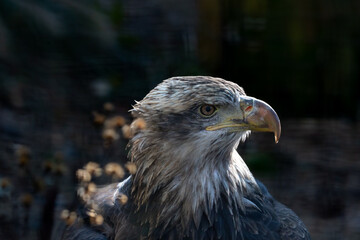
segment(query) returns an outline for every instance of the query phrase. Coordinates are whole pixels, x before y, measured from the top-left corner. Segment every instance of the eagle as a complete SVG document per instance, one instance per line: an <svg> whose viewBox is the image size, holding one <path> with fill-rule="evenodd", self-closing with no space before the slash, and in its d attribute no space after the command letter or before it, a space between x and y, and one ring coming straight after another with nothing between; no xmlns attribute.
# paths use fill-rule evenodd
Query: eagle
<svg viewBox="0 0 360 240"><path fill-rule="evenodd" d="M281 130L280 120L271 106L263 101L246 95L242 87L232 82L223 79L206 76L185 76L166 79L149 92L142 101L136 102L131 111L135 118L141 118L146 123L146 127L138 131L130 141L129 157L138 170L122 182L104 187L93 196L92 202L97 205L97 212L103 216L104 222L100 225L91 225L84 214L82 219L67 227L61 235L62 239L111 239L115 240L130 239L197 239L262 240L298 240L311 239L308 231L302 221L293 211L274 199L263 184L255 179L244 161L236 150L239 144L247 139L251 131L274 132L275 142L279 141ZM89 206L84 206L80 212L85 212ZM118 200L126 196L126 203Z"/></svg>

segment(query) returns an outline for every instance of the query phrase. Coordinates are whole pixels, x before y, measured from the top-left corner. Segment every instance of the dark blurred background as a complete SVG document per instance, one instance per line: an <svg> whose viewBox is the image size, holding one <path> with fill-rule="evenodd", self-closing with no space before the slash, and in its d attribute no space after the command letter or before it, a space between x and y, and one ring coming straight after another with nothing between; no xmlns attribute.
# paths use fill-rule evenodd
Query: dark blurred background
<svg viewBox="0 0 360 240"><path fill-rule="evenodd" d="M293 209L305 222L314 239L360 239L360 98L359 92L360 36L360 2L355 0L310 0L296 1L276 0L181 0L56 0L0 0L0 239L48 239L55 234L57 225L70 219L62 209L74 210L78 202L76 192L79 185L75 172L89 162L97 162L105 174L93 178L96 184L107 184L128 173L127 169L116 177L107 171L106 164L115 162L124 167L126 161L127 128L132 119L128 112L135 100L141 100L146 93L162 80L172 76L185 75L208 75L220 77L236 82L244 88L248 95L264 100L272 105L282 121L283 134L279 144L275 145L272 136L267 134L254 134L238 149L256 177L263 181L276 198Z"/></svg>

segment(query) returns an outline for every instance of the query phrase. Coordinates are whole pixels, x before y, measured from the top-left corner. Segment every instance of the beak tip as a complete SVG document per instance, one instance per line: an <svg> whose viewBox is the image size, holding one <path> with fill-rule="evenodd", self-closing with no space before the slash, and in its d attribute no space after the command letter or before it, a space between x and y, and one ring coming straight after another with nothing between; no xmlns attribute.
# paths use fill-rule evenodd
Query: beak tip
<svg viewBox="0 0 360 240"><path fill-rule="evenodd" d="M281 133L281 129L280 122L277 123L279 123L278 126L274 132L275 143L277 144L279 141Z"/></svg>
<svg viewBox="0 0 360 240"><path fill-rule="evenodd" d="M281 127L280 122L278 122L278 126L274 133L275 141L276 145L278 143L280 138L281 132Z"/></svg>

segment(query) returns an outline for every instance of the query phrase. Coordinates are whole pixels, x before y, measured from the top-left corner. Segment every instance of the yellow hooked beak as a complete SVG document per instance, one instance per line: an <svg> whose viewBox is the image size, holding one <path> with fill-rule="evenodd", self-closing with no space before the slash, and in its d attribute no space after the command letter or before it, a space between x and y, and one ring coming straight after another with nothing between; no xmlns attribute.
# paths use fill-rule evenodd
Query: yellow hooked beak
<svg viewBox="0 0 360 240"><path fill-rule="evenodd" d="M263 132L273 132L275 136L275 142L277 143L279 140L281 132L281 128L280 121L276 113L272 108L272 107L265 102L248 96L242 96L240 102L240 107L237 112L232 112L228 114L223 118L225 119L216 125L208 126L205 130L212 131L224 128L229 128L230 131L240 131L249 130Z"/></svg>

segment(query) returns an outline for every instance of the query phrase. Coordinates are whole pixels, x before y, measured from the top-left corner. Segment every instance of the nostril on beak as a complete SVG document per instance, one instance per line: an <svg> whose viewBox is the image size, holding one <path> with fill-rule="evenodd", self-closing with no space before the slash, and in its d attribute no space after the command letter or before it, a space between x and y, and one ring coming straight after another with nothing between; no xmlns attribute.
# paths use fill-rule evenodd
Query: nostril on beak
<svg viewBox="0 0 360 240"><path fill-rule="evenodd" d="M245 108L245 112L247 112L251 111L253 107L252 106L248 106Z"/></svg>

